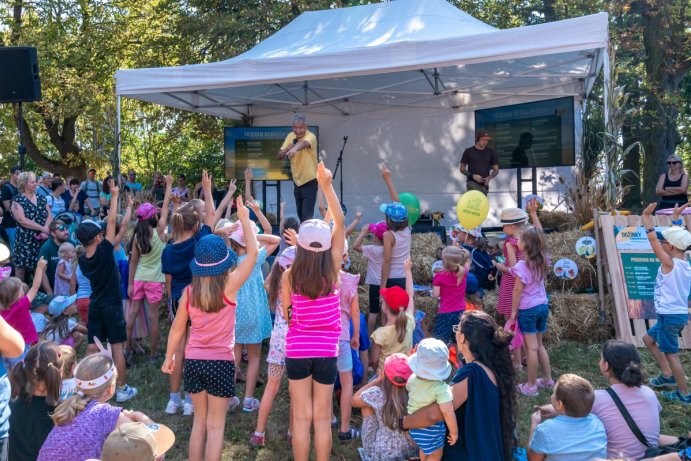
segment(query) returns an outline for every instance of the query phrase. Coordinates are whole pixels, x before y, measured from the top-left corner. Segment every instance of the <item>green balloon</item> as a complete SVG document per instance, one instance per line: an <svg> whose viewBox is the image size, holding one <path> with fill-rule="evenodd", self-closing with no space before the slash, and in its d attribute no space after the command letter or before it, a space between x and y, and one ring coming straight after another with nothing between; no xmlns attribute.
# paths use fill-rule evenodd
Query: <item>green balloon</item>
<svg viewBox="0 0 691 461"><path fill-rule="evenodd" d="M420 203L418 198L414 194L407 192L403 192L399 194L399 199L402 204L406 207L408 214L409 226L413 226L418 219L420 215Z"/></svg>

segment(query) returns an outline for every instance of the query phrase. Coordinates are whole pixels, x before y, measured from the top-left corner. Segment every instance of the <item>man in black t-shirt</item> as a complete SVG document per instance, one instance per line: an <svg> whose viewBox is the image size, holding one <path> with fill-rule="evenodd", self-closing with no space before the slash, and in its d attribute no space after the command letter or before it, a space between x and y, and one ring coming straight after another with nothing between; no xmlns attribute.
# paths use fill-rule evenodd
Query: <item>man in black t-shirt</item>
<svg viewBox="0 0 691 461"><path fill-rule="evenodd" d="M478 190L487 195L489 188L490 181L498 174L499 170L498 157L495 151L486 146L491 138L486 131L478 131L476 134L476 140L475 145L465 150L462 155L460 166L460 172L467 177L467 190Z"/></svg>
<svg viewBox="0 0 691 461"><path fill-rule="evenodd" d="M127 372L123 346L127 339L126 326L122 303L122 295L119 271L115 261L113 244L116 235L117 207L119 189L111 179L109 186L111 193L111 199L104 238L101 224L89 219L82 222L77 228L76 237L86 249L86 253L78 258L79 269L90 282L92 291L89 305L87 326L88 346L87 353L99 352L94 340L95 336L103 343L108 342L112 347L112 354L118 374L116 396L116 402L124 402L136 396L138 390L126 384Z"/></svg>
<svg viewBox="0 0 691 461"><path fill-rule="evenodd" d="M17 187L17 179L22 170L20 166L13 166L10 170L10 180L3 185L0 191L0 205L3 211L2 227L4 230L7 237L11 253L14 253L14 246L17 224L13 217L11 210L11 203L14 197L19 193Z"/></svg>

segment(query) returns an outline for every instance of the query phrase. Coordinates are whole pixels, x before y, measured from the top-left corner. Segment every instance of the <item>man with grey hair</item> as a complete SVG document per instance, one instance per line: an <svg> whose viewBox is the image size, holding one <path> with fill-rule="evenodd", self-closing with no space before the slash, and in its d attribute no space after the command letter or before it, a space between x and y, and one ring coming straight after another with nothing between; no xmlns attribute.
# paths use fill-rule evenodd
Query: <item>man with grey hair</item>
<svg viewBox="0 0 691 461"><path fill-rule="evenodd" d="M43 172L40 179L40 183L36 189L36 193L44 198L51 194L52 188L52 183L53 175L48 172Z"/></svg>
<svg viewBox="0 0 691 461"><path fill-rule="evenodd" d="M316 202L318 187L316 179L317 159L317 140L315 135L307 129L307 121L304 115L297 114L293 116L292 127L292 132L288 134L278 154L279 159L290 159L292 177L294 182L294 194L298 216L301 222L312 218Z"/></svg>

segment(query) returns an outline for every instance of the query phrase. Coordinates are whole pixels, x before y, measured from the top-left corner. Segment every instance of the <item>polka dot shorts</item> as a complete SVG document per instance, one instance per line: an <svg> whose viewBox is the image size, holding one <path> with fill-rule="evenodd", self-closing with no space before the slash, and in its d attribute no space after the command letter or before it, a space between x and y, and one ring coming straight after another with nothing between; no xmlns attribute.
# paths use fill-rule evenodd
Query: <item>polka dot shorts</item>
<svg viewBox="0 0 691 461"><path fill-rule="evenodd" d="M234 381L235 371L235 366L233 361L221 360L208 360L186 359L184 363L183 374L186 392L193 394L204 391L213 396L223 398L230 398L235 396L235 385Z"/></svg>

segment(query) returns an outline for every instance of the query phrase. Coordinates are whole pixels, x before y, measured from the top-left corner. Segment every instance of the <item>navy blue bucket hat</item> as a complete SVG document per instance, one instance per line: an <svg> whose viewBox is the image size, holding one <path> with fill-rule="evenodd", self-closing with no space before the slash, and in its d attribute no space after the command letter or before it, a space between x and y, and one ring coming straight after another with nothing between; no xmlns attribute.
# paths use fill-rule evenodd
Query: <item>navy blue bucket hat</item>
<svg viewBox="0 0 691 461"><path fill-rule="evenodd" d="M195 246L195 256L190 265L191 272L194 276L205 277L211 277L223 274L236 264L238 258L236 253L226 247L226 243L221 237L214 235L208 235L201 238Z"/></svg>

